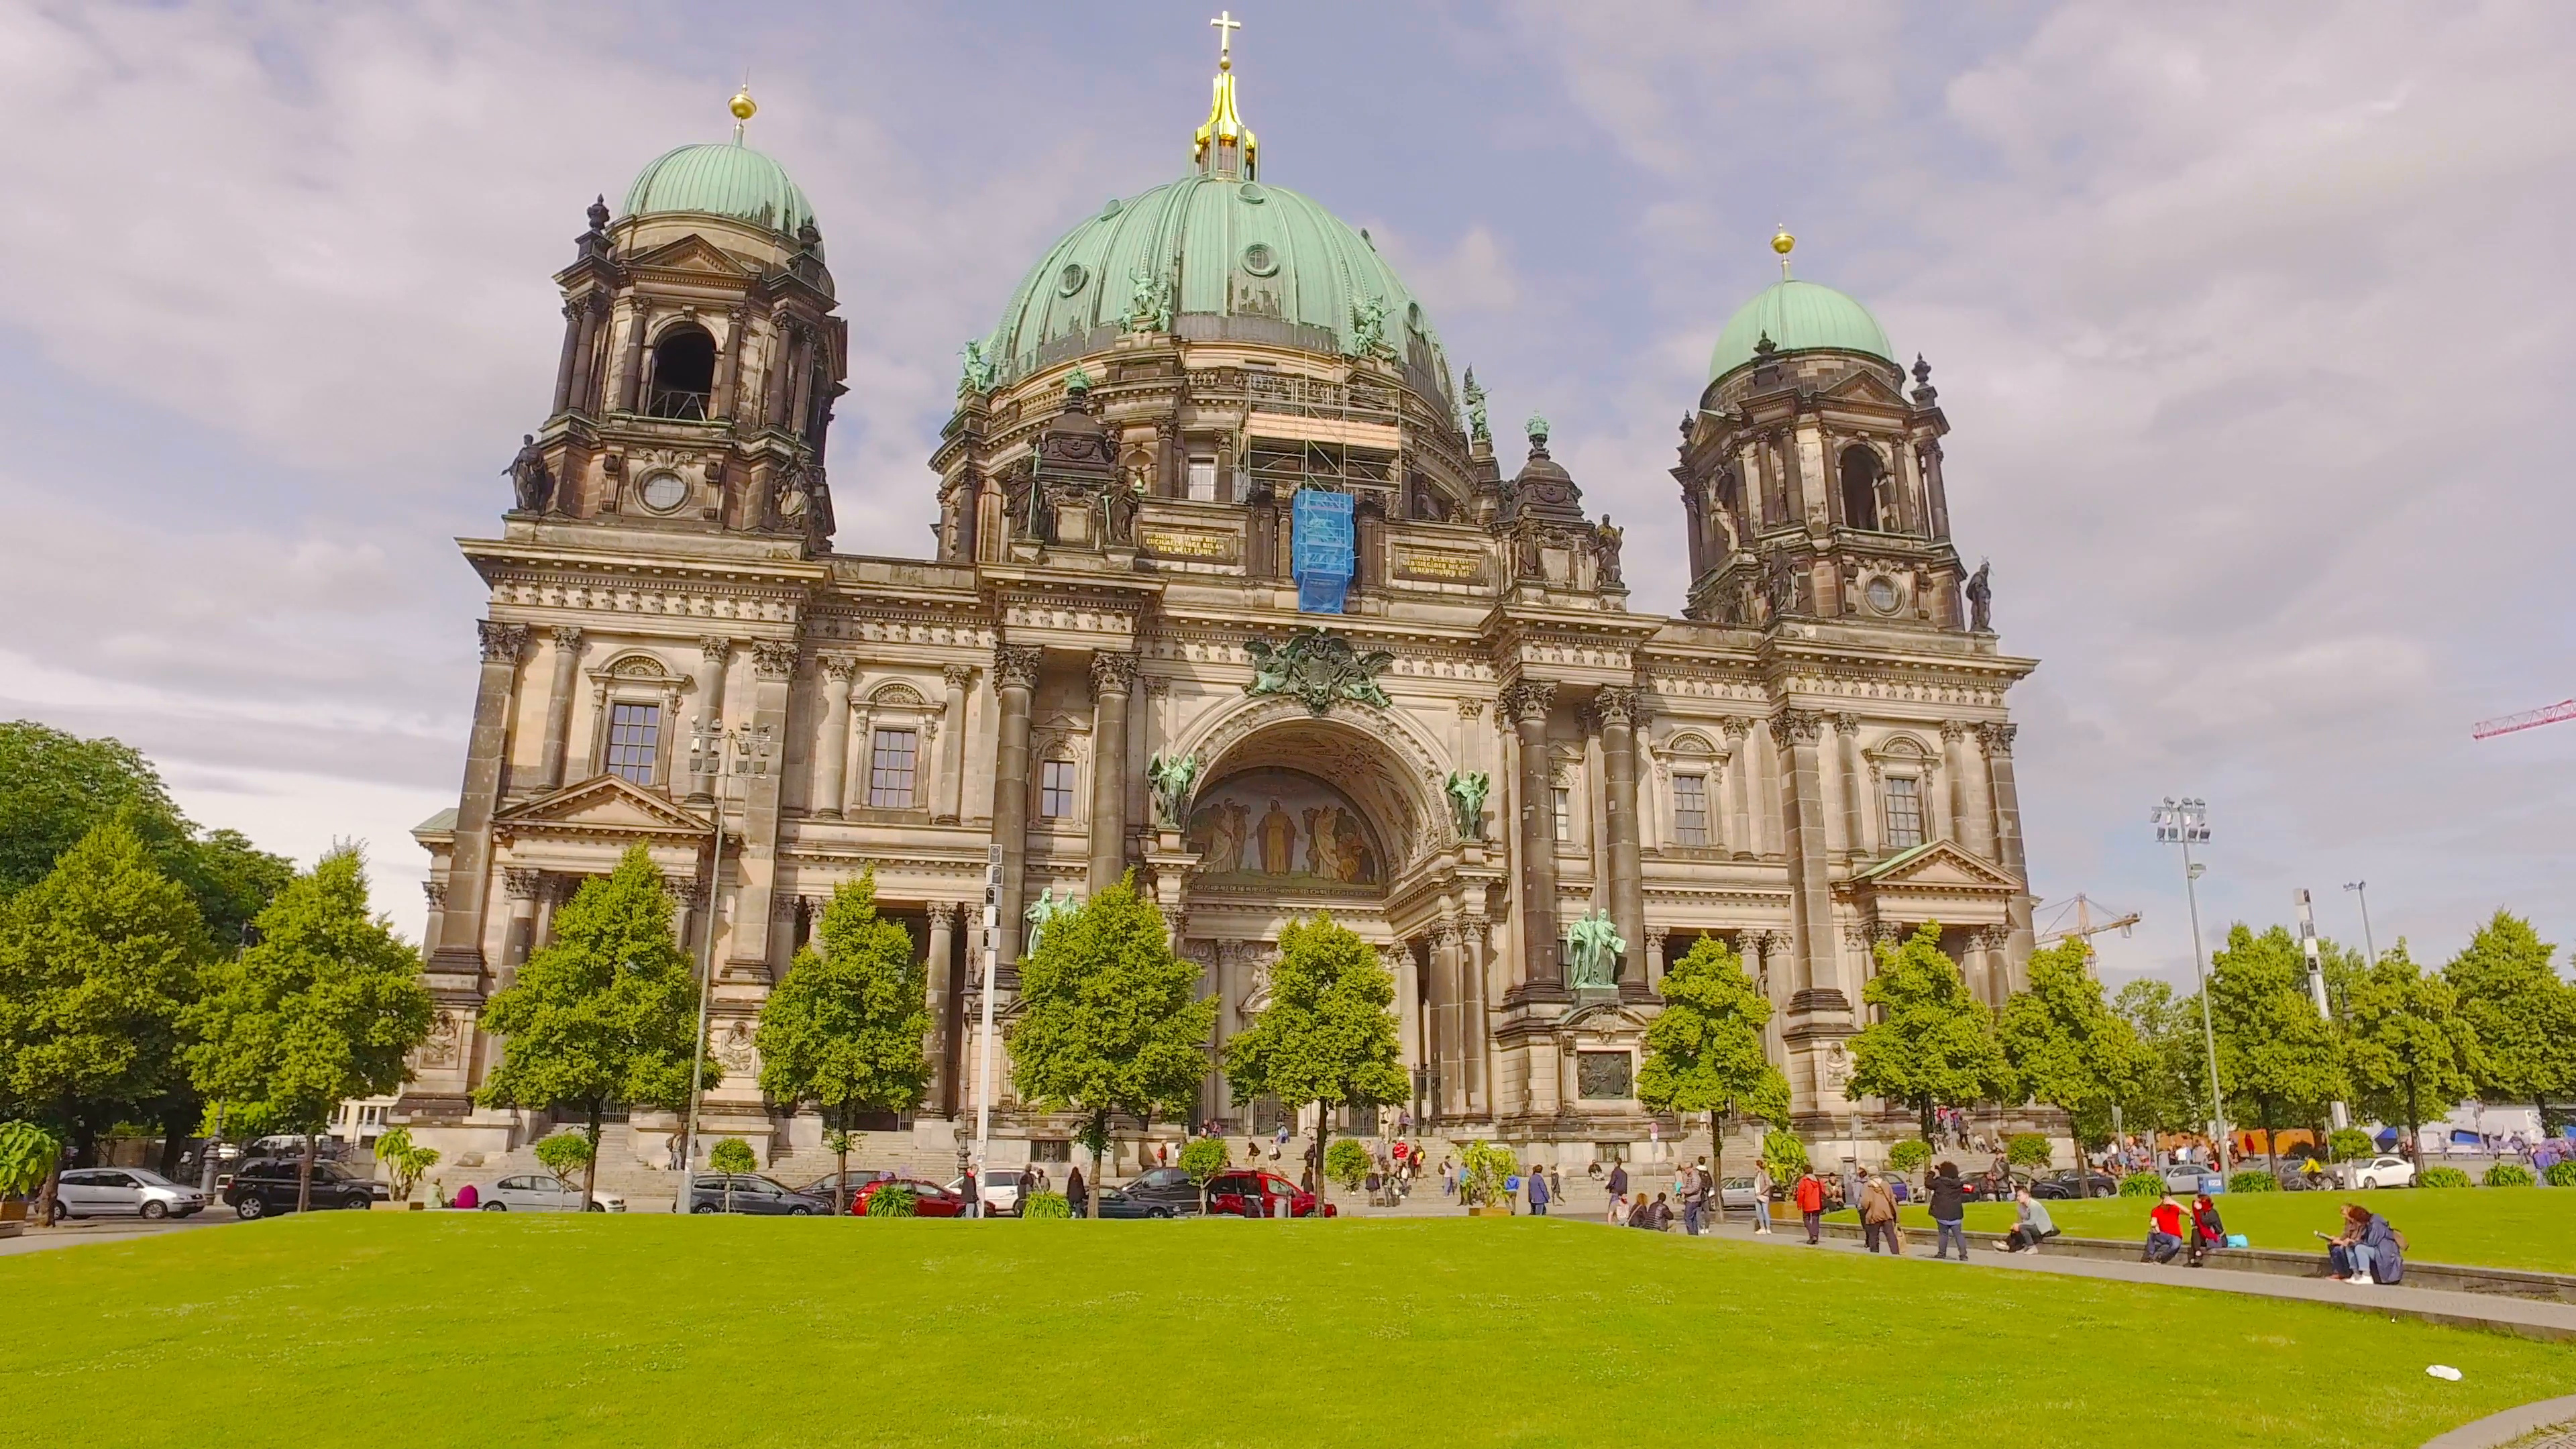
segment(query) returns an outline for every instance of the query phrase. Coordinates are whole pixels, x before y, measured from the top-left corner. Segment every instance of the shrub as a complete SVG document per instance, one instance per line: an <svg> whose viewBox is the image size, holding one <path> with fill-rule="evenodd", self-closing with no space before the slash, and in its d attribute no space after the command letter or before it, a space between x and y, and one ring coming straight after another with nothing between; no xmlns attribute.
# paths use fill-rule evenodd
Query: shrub
<svg viewBox="0 0 2576 1449"><path fill-rule="evenodd" d="M2542 1175L2542 1180L2552 1187L2576 1187L2576 1160L2562 1160L2551 1165Z"/></svg>
<svg viewBox="0 0 2576 1449"><path fill-rule="evenodd" d="M883 1218L911 1218L917 1216L918 1198L915 1188L887 1182L868 1194L865 1203L865 1216Z"/></svg>
<svg viewBox="0 0 2576 1449"><path fill-rule="evenodd" d="M1765 1132L1761 1146L1762 1159L1768 1163L1775 1180L1796 1179L1809 1169L1809 1156L1805 1143L1786 1128L1772 1128Z"/></svg>
<svg viewBox="0 0 2576 1449"><path fill-rule="evenodd" d="M2368 1133L2358 1128L2347 1127L2333 1131L2327 1141L2328 1156L2334 1162L2345 1162L2359 1160L2376 1154L2376 1143Z"/></svg>
<svg viewBox="0 0 2576 1449"><path fill-rule="evenodd" d="M2279 1184L2269 1172L2261 1169L2243 1169L2229 1175L2226 1180L2227 1190L2231 1193L2254 1193L2273 1192L2279 1190Z"/></svg>
<svg viewBox="0 0 2576 1449"><path fill-rule="evenodd" d="M1040 1192L1030 1196L1023 1208L1022 1215L1025 1219L1050 1220L1071 1219L1073 1214L1069 1200L1064 1194L1053 1192Z"/></svg>
<svg viewBox="0 0 2576 1449"><path fill-rule="evenodd" d="M1327 1176L1347 1190L1356 1190L1371 1171L1372 1163L1368 1149L1356 1139L1342 1138L1332 1142L1326 1152L1325 1171Z"/></svg>
<svg viewBox="0 0 2576 1449"><path fill-rule="evenodd" d="M1902 1174L1918 1172L1929 1163L1934 1151L1929 1143L1918 1139L1910 1139L1894 1143L1889 1150L1886 1164L1890 1170Z"/></svg>
<svg viewBox="0 0 2576 1449"><path fill-rule="evenodd" d="M2008 1165L2035 1169L2048 1167L2052 1163L2053 1151L2049 1140L2044 1134L2025 1133L2009 1135L2005 1144Z"/></svg>
<svg viewBox="0 0 2576 1449"><path fill-rule="evenodd" d="M1462 1197L1467 1206L1492 1205L1500 1203L1505 1195L1504 1181L1517 1172L1517 1163L1509 1150L1491 1143L1469 1141L1461 1147Z"/></svg>
<svg viewBox="0 0 2576 1449"><path fill-rule="evenodd" d="M0 1196L34 1196L52 1175L61 1153L61 1145L53 1135L32 1122L14 1121L0 1124Z"/></svg>
<svg viewBox="0 0 2576 1449"><path fill-rule="evenodd" d="M408 1203L422 1173L439 1161L442 1156L438 1151L413 1144L406 1127L396 1126L379 1138L373 1149L375 1157L386 1165L390 1177L389 1194L393 1201Z"/></svg>
<svg viewBox="0 0 2576 1449"><path fill-rule="evenodd" d="M738 1137L727 1137L714 1144L709 1154L709 1168L714 1171L731 1174L747 1174L756 1172L759 1166L756 1154L746 1141Z"/></svg>
<svg viewBox="0 0 2576 1449"><path fill-rule="evenodd" d="M592 1146L585 1134L563 1130L536 1143L532 1153L538 1161L561 1180L569 1184L576 1172L591 1162L593 1151Z"/></svg>
<svg viewBox="0 0 2576 1449"><path fill-rule="evenodd" d="M2530 1169L2518 1163L2498 1162L2490 1167L2484 1175L2483 1182L2486 1187L2527 1187L2535 1185L2536 1179Z"/></svg>
<svg viewBox="0 0 2576 1449"><path fill-rule="evenodd" d="M2162 1176L2152 1171L2131 1172L2120 1180L2119 1196L2126 1197L2158 1198L2165 1194L2169 1188Z"/></svg>
<svg viewBox="0 0 2576 1449"><path fill-rule="evenodd" d="M2435 1167L2421 1172L2417 1178L2417 1186L2425 1188L2466 1188L2474 1185L2466 1171L2449 1167Z"/></svg>

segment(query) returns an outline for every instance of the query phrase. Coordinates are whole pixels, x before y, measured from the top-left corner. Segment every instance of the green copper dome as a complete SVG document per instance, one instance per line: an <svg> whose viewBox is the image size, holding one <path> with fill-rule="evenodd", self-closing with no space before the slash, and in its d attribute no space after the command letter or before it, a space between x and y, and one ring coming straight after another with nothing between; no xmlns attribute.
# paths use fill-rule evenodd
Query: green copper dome
<svg viewBox="0 0 2576 1449"><path fill-rule="evenodd" d="M1095 349L1140 315L1184 336L1225 336L1355 355L1376 343L1440 397L1449 392L1445 359L1427 315L1368 239L1316 202L1288 188L1223 175L1193 174L1104 206L1045 253L1020 284L983 351L1005 374L1014 375Z"/></svg>
<svg viewBox="0 0 2576 1449"><path fill-rule="evenodd" d="M706 212L739 219L791 238L814 217L806 196L776 161L737 142L681 145L644 167L627 192L622 214L629 217L658 213Z"/></svg>
<svg viewBox="0 0 2576 1449"><path fill-rule="evenodd" d="M1858 353L1894 363L1893 351L1878 323L1860 303L1836 290L1810 282L1786 278L1761 292L1736 312L1725 325L1712 354L1708 375L1713 381L1754 360L1758 341L1766 335L1779 353L1822 350Z"/></svg>

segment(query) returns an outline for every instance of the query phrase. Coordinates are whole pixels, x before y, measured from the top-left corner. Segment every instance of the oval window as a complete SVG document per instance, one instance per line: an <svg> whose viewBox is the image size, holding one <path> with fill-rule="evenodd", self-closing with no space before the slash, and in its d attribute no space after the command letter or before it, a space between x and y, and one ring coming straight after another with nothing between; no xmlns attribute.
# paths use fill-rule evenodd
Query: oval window
<svg viewBox="0 0 2576 1449"><path fill-rule="evenodd" d="M1883 575L1871 577L1865 586L1866 599L1872 609L1883 614L1892 614L1897 610L1900 595L1897 586L1887 577Z"/></svg>
<svg viewBox="0 0 2576 1449"><path fill-rule="evenodd" d="M654 473L644 479L639 490L641 499L650 510L667 513L681 507L688 499L688 486L677 474L665 471Z"/></svg>
<svg viewBox="0 0 2576 1449"><path fill-rule="evenodd" d="M1087 270L1079 263L1068 263L1059 274L1059 290L1062 295L1070 297L1081 291L1088 280Z"/></svg>
<svg viewBox="0 0 2576 1449"><path fill-rule="evenodd" d="M1266 277L1275 274L1278 269L1278 257L1273 247L1265 242L1256 242L1246 247L1242 255L1242 263L1245 270L1252 275Z"/></svg>
<svg viewBox="0 0 2576 1449"><path fill-rule="evenodd" d="M1266 201L1267 193L1256 183L1247 181L1239 186L1238 193L1240 199L1249 204L1261 204Z"/></svg>

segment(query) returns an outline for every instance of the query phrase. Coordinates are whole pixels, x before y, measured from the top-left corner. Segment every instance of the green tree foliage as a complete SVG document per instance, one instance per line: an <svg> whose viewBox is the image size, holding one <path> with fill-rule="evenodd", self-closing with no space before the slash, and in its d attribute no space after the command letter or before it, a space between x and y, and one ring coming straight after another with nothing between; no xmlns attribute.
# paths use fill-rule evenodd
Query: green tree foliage
<svg viewBox="0 0 2576 1449"><path fill-rule="evenodd" d="M873 868L858 881L840 884L823 912L813 943L797 952L788 971L763 1005L756 1038L762 1091L774 1102L817 1102L827 1114L839 1181L838 1201L847 1203L850 1120L858 1110L901 1111L919 1103L930 1074L923 1046L930 1024L926 1001L926 965L916 958L909 933L875 911Z"/></svg>
<svg viewBox="0 0 2576 1449"><path fill-rule="evenodd" d="M687 1103L696 1037L696 987L688 960L672 936L672 906L659 872L641 845L630 850L612 874L588 881L556 914L554 942L530 956L512 985L489 998L482 1014L483 1028L504 1038L503 1058L476 1095L483 1106L568 1107L580 1113L595 1154L602 1114L610 1105L676 1108ZM711 1061L702 1067L702 1085L720 1081L721 1070ZM595 1187L595 1164L584 1180L584 1209L588 1209Z"/></svg>
<svg viewBox="0 0 2576 1449"><path fill-rule="evenodd" d="M2101 1143L2111 1136L2111 1109L2139 1099L2149 1066L2147 1053L2131 1025L2112 1009L2090 966L2087 943L2072 939L2033 953L2029 960L2029 986L2007 999L2000 1021L2000 1038L2020 1092L2068 1113L2078 1142Z"/></svg>
<svg viewBox="0 0 2576 1449"><path fill-rule="evenodd" d="M61 1158L62 1140L38 1124L27 1121L0 1122L0 1198L31 1196L50 1182Z"/></svg>
<svg viewBox="0 0 2576 1449"><path fill-rule="evenodd" d="M1512 1152L1498 1144L1470 1139L1462 1144L1460 1150L1460 1193L1465 1206L1492 1206L1501 1203L1506 1195L1505 1182L1519 1170Z"/></svg>
<svg viewBox="0 0 2576 1449"><path fill-rule="evenodd" d="M2267 1156L2277 1166L2277 1137L2283 1128L2321 1119L2328 1104L2348 1090L2336 1030L2316 1009L2306 983L2305 953L2286 927L2275 926L2258 935L2240 922L2231 927L2226 947L2212 955L2208 991L2219 1056L2219 1074L2231 1118L2260 1126L2266 1134Z"/></svg>
<svg viewBox="0 0 2576 1449"><path fill-rule="evenodd" d="M532 1153L540 1163L569 1188L576 1172L586 1171L594 1161L595 1150L590 1138L578 1131L562 1130L550 1134L533 1145Z"/></svg>
<svg viewBox="0 0 2576 1449"><path fill-rule="evenodd" d="M2327 1145L2330 1159L2336 1162L2350 1162L2375 1155L2376 1146L2369 1133L2355 1126L2334 1130L2329 1136Z"/></svg>
<svg viewBox="0 0 2576 1449"><path fill-rule="evenodd" d="M2454 987L2439 975L2426 975L2412 962L2403 939L2349 988L2346 1027L2347 1060L2361 1111L2381 1122L2404 1122L2409 1143L2418 1141L2423 1121L2442 1116L2474 1093L2483 1058L2476 1030L2460 1007Z"/></svg>
<svg viewBox="0 0 2576 1449"><path fill-rule="evenodd" d="M2559 1125L2551 1104L2576 1098L2576 988L2560 977L2553 963L2555 945L2541 941L2528 922L2500 909L2443 970L2443 977L2457 994L2460 1012L2474 1030L2483 1052L2474 1091L2487 1102L2530 1101L2539 1109L2543 1134L2555 1133Z"/></svg>
<svg viewBox="0 0 2576 1449"><path fill-rule="evenodd" d="M2143 977L2126 983L2112 1000L2111 1010L2128 1026L2140 1049L2140 1074L2129 1097L2120 1102L2125 1127L2131 1132L2194 1131L2207 1119L2206 1053L2197 997L2180 997L2167 982Z"/></svg>
<svg viewBox="0 0 2576 1449"><path fill-rule="evenodd" d="M1348 1190L1359 1190L1373 1165L1368 1149L1356 1139L1345 1138L1333 1142L1326 1156L1325 1172L1328 1177Z"/></svg>
<svg viewBox="0 0 2576 1449"><path fill-rule="evenodd" d="M1200 1209L1203 1215L1207 1210L1207 1189L1210 1182L1230 1166L1230 1151L1225 1140L1218 1137L1197 1137L1186 1143L1180 1153L1177 1165L1200 1190Z"/></svg>
<svg viewBox="0 0 2576 1449"><path fill-rule="evenodd" d="M393 1201L407 1203L416 1189L420 1176L442 1158L439 1151L414 1143L406 1126L395 1126L378 1138L373 1149L374 1157L386 1166L389 1178L389 1193Z"/></svg>
<svg viewBox="0 0 2576 1449"><path fill-rule="evenodd" d="M393 1093L406 1078L405 1058L428 1037L433 1003L419 979L419 958L383 917L370 915L363 861L356 846L342 846L325 855L310 873L298 875L256 918L257 944L205 968L203 996L185 1014L194 1041L185 1054L194 1085L210 1101L253 1106L284 1130L304 1133L307 1141L299 1178L299 1210L307 1204L315 1139L345 1099Z"/></svg>
<svg viewBox="0 0 2576 1449"><path fill-rule="evenodd" d="M1969 993L1958 967L1940 950L1938 924L1926 924L1904 943L1877 947L1878 972L1863 988L1863 1001L1879 1009L1880 1017L1851 1040L1855 1067L1846 1090L1852 1100L1875 1095L1916 1111L1923 1138L1932 1138L1935 1107L2011 1098L2015 1084L1996 1030L1994 1016Z"/></svg>
<svg viewBox="0 0 2576 1449"><path fill-rule="evenodd" d="M2047 1135L2036 1133L2011 1134L2006 1140L2006 1156L2008 1165L2036 1170L2049 1167L2053 1159L2053 1150Z"/></svg>
<svg viewBox="0 0 2576 1449"><path fill-rule="evenodd" d="M1293 922L1279 937L1279 955L1270 975L1271 1001L1251 1026L1226 1042L1225 1068L1234 1102L1242 1104L1267 1094L1287 1103L1317 1104L1317 1148L1324 1148L1331 1133L1331 1108L1346 1104L1375 1104L1402 1100L1407 1091L1392 1010L1393 982L1372 948L1321 911L1309 921ZM1315 1183L1321 1212L1324 1182Z"/></svg>
<svg viewBox="0 0 2576 1449"><path fill-rule="evenodd" d="M757 1156L747 1141L739 1137L727 1137L718 1141L710 1151L709 1164L711 1169L721 1173L743 1175L755 1173L759 1166Z"/></svg>
<svg viewBox="0 0 2576 1449"><path fill-rule="evenodd" d="M1792 1131L1784 1126L1775 1126L1766 1131L1762 1140L1762 1158L1769 1164L1775 1179L1793 1179L1804 1174L1809 1166L1809 1155L1805 1143Z"/></svg>
<svg viewBox="0 0 2576 1449"><path fill-rule="evenodd" d="M1886 1158L1888 1169L1902 1175L1921 1171L1933 1158L1933 1145L1920 1139L1907 1139L1891 1145Z"/></svg>
<svg viewBox="0 0 2576 1449"><path fill-rule="evenodd" d="M182 1012L197 990L197 974L210 953L197 907L187 892L158 869L133 828L113 820L90 830L43 878L0 905L0 1111L48 1124L70 1146L85 1150L98 1133L147 1112L186 1082L179 1061Z"/></svg>
<svg viewBox="0 0 2576 1449"><path fill-rule="evenodd" d="M1101 1161L1114 1113L1148 1124L1155 1113L1185 1114L1194 1103L1208 1064L1206 1045L1215 1023L1216 1000L1197 1000L1200 967L1173 955L1161 912L1137 891L1132 874L1046 927L1039 948L1021 963L1021 1013L1007 1037L1014 1085L1022 1099L1052 1110L1082 1113L1084 1139L1092 1150L1094 1169L1088 1212L1098 1213Z"/></svg>
<svg viewBox="0 0 2576 1449"><path fill-rule="evenodd" d="M1682 959L1669 968L1660 989L1666 1004L1644 1034L1646 1057L1638 1073L1635 1091L1640 1102L1653 1110L1708 1115L1713 1173L1722 1179L1725 1122L1736 1115L1784 1126L1789 1115L1790 1097L1786 1076L1768 1059L1763 1031L1773 1007L1745 971L1738 953L1717 937L1702 936Z"/></svg>

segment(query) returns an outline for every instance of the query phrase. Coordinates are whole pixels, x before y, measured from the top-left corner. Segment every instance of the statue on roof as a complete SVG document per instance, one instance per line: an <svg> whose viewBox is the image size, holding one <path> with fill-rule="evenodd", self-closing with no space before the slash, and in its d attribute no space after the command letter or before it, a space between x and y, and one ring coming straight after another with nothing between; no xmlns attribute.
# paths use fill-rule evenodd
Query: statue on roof
<svg viewBox="0 0 2576 1449"><path fill-rule="evenodd" d="M1614 525L1610 515L1605 513L1595 530L1600 584L1606 586L1623 584L1621 557L1624 535L1624 530Z"/></svg>
<svg viewBox="0 0 2576 1449"><path fill-rule="evenodd" d="M1174 289L1169 275L1159 275L1140 267L1131 272L1131 296L1125 320L1128 331L1132 333L1168 332L1171 328L1174 306Z"/></svg>
<svg viewBox="0 0 2576 1449"><path fill-rule="evenodd" d="M1472 367L1466 368L1463 394L1466 401L1469 431L1472 440L1490 441L1490 429L1486 406L1487 394L1477 382Z"/></svg>
<svg viewBox="0 0 2576 1449"><path fill-rule="evenodd" d="M960 353L962 360L961 385L968 390L980 393L991 391L997 380L998 369L995 363L984 354L982 341L970 338L964 345Z"/></svg>
<svg viewBox="0 0 2576 1449"><path fill-rule="evenodd" d="M1354 302L1351 308L1351 326L1347 354L1354 357L1376 357L1389 351L1385 338L1385 325L1388 308L1384 300L1373 297Z"/></svg>
<svg viewBox="0 0 2576 1449"><path fill-rule="evenodd" d="M543 512L552 500L554 481L546 464L543 451L531 434L523 435L523 445L505 472L513 481L517 512Z"/></svg>
<svg viewBox="0 0 2576 1449"><path fill-rule="evenodd" d="M1970 628L1972 632L1991 632L1991 610L1990 561L1981 560L1979 567L1967 582L1965 590L1971 611Z"/></svg>

